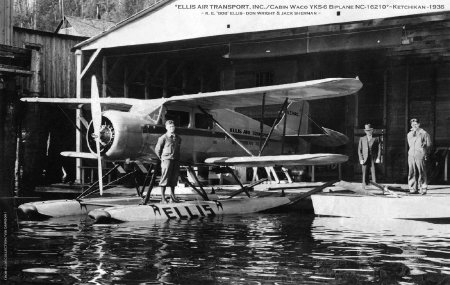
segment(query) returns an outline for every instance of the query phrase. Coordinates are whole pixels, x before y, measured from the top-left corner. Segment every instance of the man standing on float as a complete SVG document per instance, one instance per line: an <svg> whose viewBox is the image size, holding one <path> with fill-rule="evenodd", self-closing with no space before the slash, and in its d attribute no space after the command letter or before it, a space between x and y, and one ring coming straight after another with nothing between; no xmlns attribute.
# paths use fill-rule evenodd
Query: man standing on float
<svg viewBox="0 0 450 285"><path fill-rule="evenodd" d="M156 155L160 158L161 162L161 176L159 186L161 186L161 203L167 203L165 196L166 187L170 187L170 195L173 202L180 202L175 196L174 189L178 182L180 163L179 164L180 152L181 138L175 134L175 126L173 120L167 120L165 124L167 132L159 138L157 143L155 147L155 151Z"/></svg>

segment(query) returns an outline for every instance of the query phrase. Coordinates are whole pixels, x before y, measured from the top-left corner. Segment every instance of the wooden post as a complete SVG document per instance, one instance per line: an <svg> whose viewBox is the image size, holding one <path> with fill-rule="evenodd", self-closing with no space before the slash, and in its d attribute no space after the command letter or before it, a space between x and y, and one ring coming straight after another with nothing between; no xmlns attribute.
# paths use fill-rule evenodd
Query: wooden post
<svg viewBox="0 0 450 285"><path fill-rule="evenodd" d="M144 92L144 98L146 99L150 99L150 81L150 71L148 70L149 66L146 66L145 69Z"/></svg>
<svg viewBox="0 0 450 285"><path fill-rule="evenodd" d="M431 91L432 93L431 99L432 113L432 131L433 135L431 143L434 145L436 144L436 126L437 122L436 117L436 109L437 91L438 81L437 76L438 78L438 73L437 69L438 67L436 63L433 64L432 80L433 84L432 85L433 87Z"/></svg>
<svg viewBox="0 0 450 285"><path fill-rule="evenodd" d="M83 54L81 50L77 50L75 53L76 57L76 98L82 98L82 78L81 76L83 68L82 63L83 65ZM76 178L75 182L79 184L81 181L81 171L82 163L80 158L76 158ZM82 142L81 133L77 131L75 141L76 148L76 152L82 152ZM76 124L77 128L81 128L81 110L76 108Z"/></svg>
<svg viewBox="0 0 450 285"><path fill-rule="evenodd" d="M40 66L41 60L41 55L40 51L33 49L31 51L31 59L30 70L32 74L30 82L30 90L31 96L40 96L42 91L41 76Z"/></svg>
<svg viewBox="0 0 450 285"><path fill-rule="evenodd" d="M126 98L128 98L129 94L128 93L128 78L129 72L128 65L125 65L124 68L124 73L123 90L123 96Z"/></svg>
<svg viewBox="0 0 450 285"><path fill-rule="evenodd" d="M168 76L167 63L165 63L163 69L163 84L162 97L164 98L168 97L168 91L167 93L168 83Z"/></svg>
<svg viewBox="0 0 450 285"><path fill-rule="evenodd" d="M409 128L409 96L410 82L409 65L407 62L406 68L406 72L405 101L405 122L406 130L410 129ZM408 165L408 142L406 138L405 140L404 148L405 160L406 164L404 164L405 166L405 171L407 171L409 166Z"/></svg>
<svg viewBox="0 0 450 285"><path fill-rule="evenodd" d="M182 94L186 94L186 90L188 81L188 77L186 68L184 67L183 66L182 75Z"/></svg>
<svg viewBox="0 0 450 285"><path fill-rule="evenodd" d="M104 56L102 58L102 97L105 98L107 97L107 82L108 78L107 69L107 58L108 57Z"/></svg>

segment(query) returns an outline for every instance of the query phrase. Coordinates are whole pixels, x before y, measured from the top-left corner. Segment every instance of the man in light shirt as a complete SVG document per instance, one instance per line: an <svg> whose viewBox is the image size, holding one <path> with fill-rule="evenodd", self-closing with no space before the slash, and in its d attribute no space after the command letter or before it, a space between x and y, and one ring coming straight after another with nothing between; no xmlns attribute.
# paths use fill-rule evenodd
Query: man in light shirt
<svg viewBox="0 0 450 285"><path fill-rule="evenodd" d="M410 120L411 126L411 130L407 135L407 139L409 147L408 156L408 165L409 169L408 176L408 184L410 193L415 194L419 193L419 188L421 194L425 195L427 192L428 183L427 168L426 162L429 156L430 151L431 147L431 140L429 134L424 130L420 127L420 123L418 119L414 118Z"/></svg>

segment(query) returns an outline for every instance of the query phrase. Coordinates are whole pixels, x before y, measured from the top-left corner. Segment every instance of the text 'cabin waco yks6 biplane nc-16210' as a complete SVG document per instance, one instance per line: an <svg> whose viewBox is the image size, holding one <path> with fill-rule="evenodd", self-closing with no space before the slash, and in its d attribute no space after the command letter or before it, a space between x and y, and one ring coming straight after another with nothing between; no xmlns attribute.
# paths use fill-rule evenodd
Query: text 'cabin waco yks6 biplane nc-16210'
<svg viewBox="0 0 450 285"><path fill-rule="evenodd" d="M129 221L203 217L213 215L258 212L293 203L303 197L250 197L248 190L262 181L262 179L245 186L236 179L241 189L224 199L210 198L199 183L191 183L185 177L181 178L197 192L200 199L168 204L148 203L151 189L155 181L155 165L158 161L155 152L156 141L165 131L164 124L166 119L173 119L177 125L177 133L182 139L180 163L185 166L193 179L199 181L191 166L198 164L205 166L213 166L230 171L230 166L253 167L256 178L256 167L265 167L269 173L274 166L289 167L303 165L319 165L345 162L349 159L346 155L323 153L305 154L305 149L299 149L299 137L314 139L332 145L345 144L348 140L347 136L323 127L323 135L307 134L308 108L307 101L351 95L357 92L363 85L358 78L332 78L287 84L225 91L175 96L167 98L141 100L130 98L99 98L96 77L92 76L91 98L21 98L23 102L50 104L79 108L85 105L90 105L92 113L92 121L87 128L87 141L91 152L62 152L64 156L95 159L101 167L101 160L114 162L117 166L123 162L139 164L142 170L143 163L149 164L151 169L143 168L147 175L139 196L111 198L104 197L94 198L87 198L90 194L103 191L102 179L98 180L99 187L89 187L75 200L58 200L27 203L20 206L19 211L28 216L54 217L87 213L98 221L103 220ZM270 104L283 104L279 114L273 125L269 126L235 111L236 107L263 106ZM246 193L248 197L240 198L233 197L240 193ZM284 152L280 155L283 137L285 137ZM150 188L145 195L144 190L147 184ZM103 177L100 166L98 177Z"/></svg>

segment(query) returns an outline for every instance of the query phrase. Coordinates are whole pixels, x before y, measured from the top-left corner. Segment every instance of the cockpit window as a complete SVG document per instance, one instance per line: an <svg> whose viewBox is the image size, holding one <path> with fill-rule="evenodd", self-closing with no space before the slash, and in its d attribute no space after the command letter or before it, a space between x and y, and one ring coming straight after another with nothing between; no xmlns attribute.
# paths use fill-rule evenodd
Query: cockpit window
<svg viewBox="0 0 450 285"><path fill-rule="evenodd" d="M206 129L212 129L213 127L213 123L209 116L205 114L197 114L199 113L195 114L195 128Z"/></svg>
<svg viewBox="0 0 450 285"><path fill-rule="evenodd" d="M180 111L174 110L167 110L166 114L165 115L165 120L173 120L175 124L175 126L180 127L188 127L189 125L189 112Z"/></svg>

